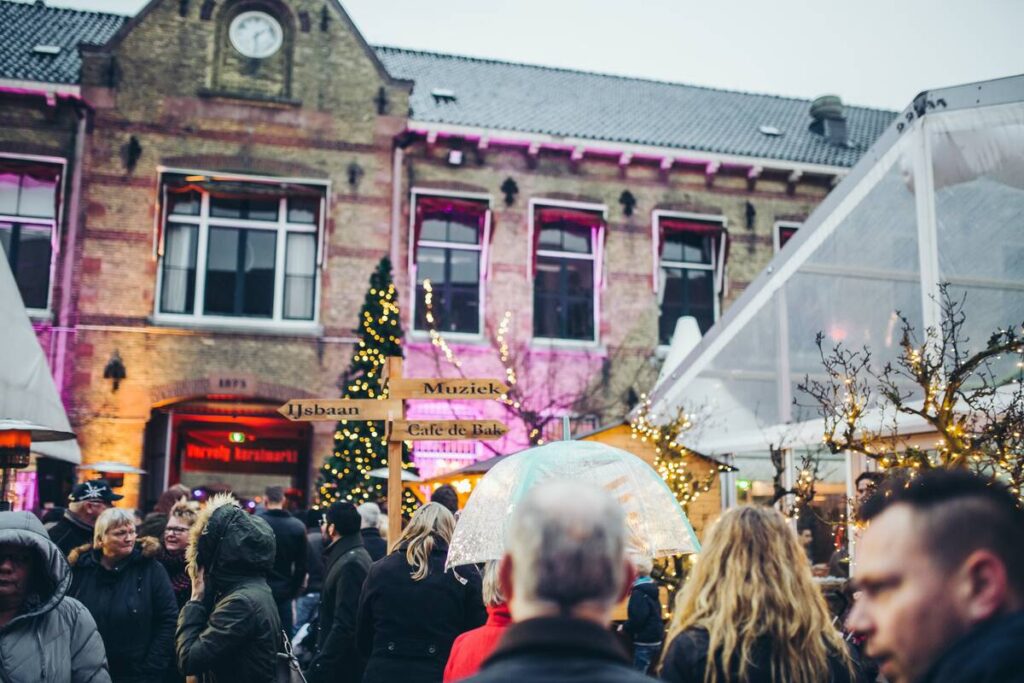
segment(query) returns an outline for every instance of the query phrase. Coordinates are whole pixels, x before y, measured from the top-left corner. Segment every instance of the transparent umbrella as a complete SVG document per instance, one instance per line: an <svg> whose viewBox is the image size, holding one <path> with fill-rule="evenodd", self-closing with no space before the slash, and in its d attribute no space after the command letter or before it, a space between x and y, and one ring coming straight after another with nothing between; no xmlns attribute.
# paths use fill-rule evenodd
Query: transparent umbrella
<svg viewBox="0 0 1024 683"><path fill-rule="evenodd" d="M655 557L699 552L699 544L688 520L674 496L655 470L635 455L600 443L587 441L558 441L509 456L489 470L479 481L460 515L449 549L446 566L450 567L499 559L503 555L508 524L513 510L531 488L545 482L571 480L590 483L605 489L617 498L624 508L629 529L628 550L633 553Z"/></svg>

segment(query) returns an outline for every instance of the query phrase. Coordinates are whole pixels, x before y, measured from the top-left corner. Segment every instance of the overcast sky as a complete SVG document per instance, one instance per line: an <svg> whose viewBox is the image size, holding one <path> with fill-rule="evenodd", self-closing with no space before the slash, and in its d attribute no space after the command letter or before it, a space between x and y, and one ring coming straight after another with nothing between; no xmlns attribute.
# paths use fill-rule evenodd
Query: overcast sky
<svg viewBox="0 0 1024 683"><path fill-rule="evenodd" d="M341 0L344 6L370 43L642 77L723 88L809 98L828 93L840 95L847 103L902 110L920 90L1005 76L1024 72L1024 0L631 0ZM133 14L146 0L47 0L47 4Z"/></svg>

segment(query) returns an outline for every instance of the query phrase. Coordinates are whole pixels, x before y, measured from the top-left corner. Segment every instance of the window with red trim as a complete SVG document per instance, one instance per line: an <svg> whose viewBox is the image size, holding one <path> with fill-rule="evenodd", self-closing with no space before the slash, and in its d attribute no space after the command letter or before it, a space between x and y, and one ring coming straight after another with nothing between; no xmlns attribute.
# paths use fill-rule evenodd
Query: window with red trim
<svg viewBox="0 0 1024 683"><path fill-rule="evenodd" d="M703 335L714 323L717 316L722 263L721 246L725 237L722 223L677 219L661 218L659 222L660 244L659 278L657 287L659 310L659 344L670 344L678 319L682 317L694 317Z"/></svg>
<svg viewBox="0 0 1024 683"><path fill-rule="evenodd" d="M603 220L600 215L592 212L563 209L538 209L535 214L534 235L534 337L540 338L585 341L594 341L596 330L595 297L598 246Z"/></svg>
<svg viewBox="0 0 1024 683"><path fill-rule="evenodd" d="M285 322L315 320L318 279L316 275L323 189L311 186L207 180L193 181L172 176L165 184L165 207L157 309L160 314L201 318L254 318Z"/></svg>
<svg viewBox="0 0 1024 683"><path fill-rule="evenodd" d="M782 249L786 244L797 232L801 225L794 223L776 223L775 227L776 231L775 248L776 253Z"/></svg>
<svg viewBox="0 0 1024 683"><path fill-rule="evenodd" d="M414 329L423 330L437 329L442 332L476 334L481 333L481 281L484 246L484 231L487 209L486 203L438 197L418 196L416 200L415 239L416 292ZM433 316L433 321L428 320L428 313ZM428 307L428 281L430 299Z"/></svg>
<svg viewBox="0 0 1024 683"><path fill-rule="evenodd" d="M49 306L52 246L57 227L56 223L60 167L32 161L0 158L0 244L9 264L25 306L30 309L46 310Z"/></svg>

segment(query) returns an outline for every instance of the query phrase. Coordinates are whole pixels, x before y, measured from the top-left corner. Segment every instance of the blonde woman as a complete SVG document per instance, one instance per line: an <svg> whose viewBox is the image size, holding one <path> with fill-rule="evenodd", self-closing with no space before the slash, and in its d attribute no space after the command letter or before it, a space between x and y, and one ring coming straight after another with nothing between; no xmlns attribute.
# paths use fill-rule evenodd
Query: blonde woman
<svg viewBox="0 0 1024 683"><path fill-rule="evenodd" d="M711 529L693 573L678 597L661 671L661 679L675 683L848 683L863 681L839 632L832 625L826 603L813 580L804 551L795 534L779 511L764 506L744 506L727 511Z"/></svg>
<svg viewBox="0 0 1024 683"><path fill-rule="evenodd" d="M68 595L82 602L93 616L106 650L111 679L116 683L156 683L162 679L172 660L174 631L178 612L172 587L166 571L156 558L160 543L152 537L137 538L134 516L130 510L109 507L97 518L93 544L73 550L68 558L73 570L73 579Z"/></svg>
<svg viewBox="0 0 1024 683"><path fill-rule="evenodd" d="M372 565L362 590L357 620L357 646L367 662L362 683L440 683L453 641L459 634L484 624L487 615L483 604L479 572L472 566L458 568L456 572L443 570L448 547L455 525L454 516L439 503L429 503L416 511L391 553Z"/></svg>

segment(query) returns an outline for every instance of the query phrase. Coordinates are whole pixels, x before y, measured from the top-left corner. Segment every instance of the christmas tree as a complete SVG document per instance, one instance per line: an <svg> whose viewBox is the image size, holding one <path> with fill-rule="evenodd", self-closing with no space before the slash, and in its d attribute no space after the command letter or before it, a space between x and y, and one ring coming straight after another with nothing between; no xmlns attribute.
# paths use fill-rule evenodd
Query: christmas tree
<svg viewBox="0 0 1024 683"><path fill-rule="evenodd" d="M360 313L359 328L359 341L350 364L340 381L343 399L384 399L387 395L380 385L380 379L387 357L402 356L402 332L396 289L392 280L390 259L384 257L370 278L370 286ZM333 452L322 467L318 484L318 507L325 507L336 501L350 501L357 505L369 501L375 502L386 495L386 479L368 477L370 470L387 467L387 444L384 421L354 421L340 420L335 431ZM408 448L403 444L403 468L410 468ZM416 501L410 494L406 493L405 508Z"/></svg>

